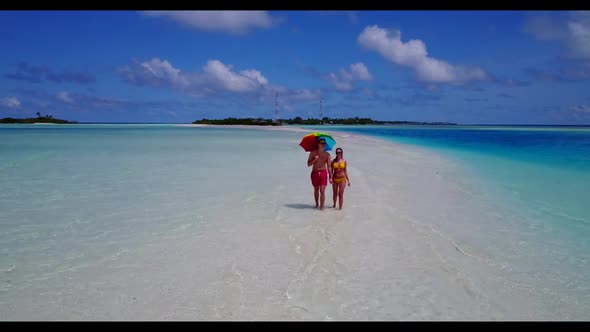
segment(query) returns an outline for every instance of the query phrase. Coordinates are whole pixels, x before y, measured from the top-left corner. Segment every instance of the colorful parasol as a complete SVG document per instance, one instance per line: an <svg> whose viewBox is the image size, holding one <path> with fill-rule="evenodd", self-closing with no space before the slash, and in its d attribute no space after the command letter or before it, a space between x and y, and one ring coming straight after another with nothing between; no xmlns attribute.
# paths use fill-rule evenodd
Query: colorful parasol
<svg viewBox="0 0 590 332"><path fill-rule="evenodd" d="M300 146L307 152L313 151L318 149L318 140L321 138L325 139L326 142L325 151L330 151L335 146L336 142L330 135L324 133L318 132L314 132L303 137Z"/></svg>

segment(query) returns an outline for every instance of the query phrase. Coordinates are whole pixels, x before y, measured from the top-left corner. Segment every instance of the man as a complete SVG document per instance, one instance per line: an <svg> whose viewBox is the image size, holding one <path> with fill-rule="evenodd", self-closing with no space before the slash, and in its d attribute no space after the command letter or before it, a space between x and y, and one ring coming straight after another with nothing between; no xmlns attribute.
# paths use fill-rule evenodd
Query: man
<svg viewBox="0 0 590 332"><path fill-rule="evenodd" d="M326 141L321 136L318 142L318 149L311 152L308 159L308 167L313 166L311 174L311 181L314 188L314 199L315 197L316 208L323 209L325 200L325 191L328 181L332 184L331 172L331 157L329 153L325 151Z"/></svg>

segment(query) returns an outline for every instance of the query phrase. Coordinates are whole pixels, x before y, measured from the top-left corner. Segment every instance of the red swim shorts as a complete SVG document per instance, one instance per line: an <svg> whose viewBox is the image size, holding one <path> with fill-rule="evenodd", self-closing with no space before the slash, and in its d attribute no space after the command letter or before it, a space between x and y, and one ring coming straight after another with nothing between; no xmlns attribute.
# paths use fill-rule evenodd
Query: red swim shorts
<svg viewBox="0 0 590 332"><path fill-rule="evenodd" d="M327 170L323 169L324 170L312 171L311 176L311 180L312 184L314 187L323 186L327 186L328 178Z"/></svg>

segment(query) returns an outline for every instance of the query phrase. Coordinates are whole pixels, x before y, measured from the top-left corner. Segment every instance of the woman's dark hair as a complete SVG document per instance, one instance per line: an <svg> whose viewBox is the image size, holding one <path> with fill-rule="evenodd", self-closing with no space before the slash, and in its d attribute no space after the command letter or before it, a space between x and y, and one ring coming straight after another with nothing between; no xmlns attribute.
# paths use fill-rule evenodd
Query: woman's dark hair
<svg viewBox="0 0 590 332"><path fill-rule="evenodd" d="M336 149L335 152L336 155L332 162L332 163L336 162L337 156L337 152L339 149L342 153L341 152L341 157L343 157L343 149L339 147L339 148Z"/></svg>

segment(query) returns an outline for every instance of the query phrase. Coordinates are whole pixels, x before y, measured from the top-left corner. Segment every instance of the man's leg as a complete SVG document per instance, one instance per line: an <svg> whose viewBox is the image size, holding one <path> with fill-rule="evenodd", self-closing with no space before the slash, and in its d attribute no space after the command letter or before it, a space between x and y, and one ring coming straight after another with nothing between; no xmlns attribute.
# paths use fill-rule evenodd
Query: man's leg
<svg viewBox="0 0 590 332"><path fill-rule="evenodd" d="M321 187L318 186L314 187L314 195L316 206L317 209L319 206L319 201L318 203L319 195L320 188Z"/></svg>
<svg viewBox="0 0 590 332"><path fill-rule="evenodd" d="M319 196L319 185L317 175L318 177L317 172L312 171L311 176L311 183L314 188L314 195L316 206L316 208L319 208L319 200L318 202Z"/></svg>
<svg viewBox="0 0 590 332"><path fill-rule="evenodd" d="M325 190L326 186L320 186L320 210L323 209L325 201Z"/></svg>

